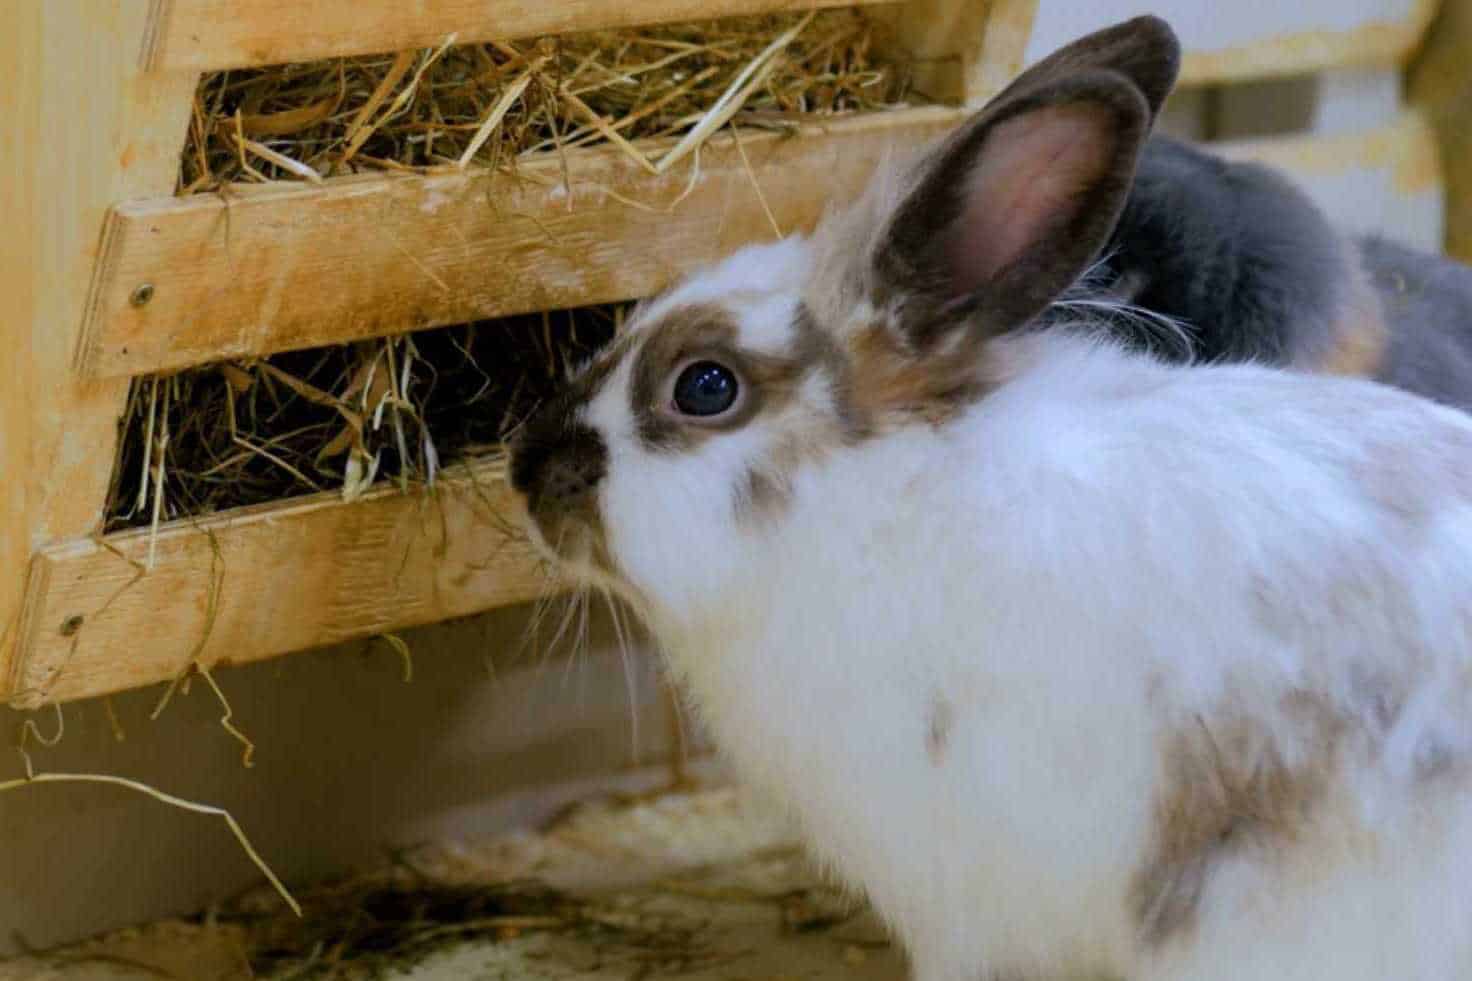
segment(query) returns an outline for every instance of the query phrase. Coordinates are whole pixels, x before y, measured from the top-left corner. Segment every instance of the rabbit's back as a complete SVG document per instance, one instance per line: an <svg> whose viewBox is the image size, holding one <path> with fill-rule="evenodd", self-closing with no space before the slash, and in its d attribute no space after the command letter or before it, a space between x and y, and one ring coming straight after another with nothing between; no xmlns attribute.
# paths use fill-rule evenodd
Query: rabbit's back
<svg viewBox="0 0 1472 981"><path fill-rule="evenodd" d="M1357 273L1351 248L1302 189L1275 170L1257 163L1228 161L1191 144L1157 134L1144 148L1131 192L1096 273L1098 283L1111 294L1138 307L1180 321L1191 340L1190 350L1163 343L1148 321L1124 319L1116 325L1120 336L1137 339L1165 356L1209 363L1221 361L1310 365L1333 350L1344 307L1353 300Z"/></svg>
<svg viewBox="0 0 1472 981"><path fill-rule="evenodd" d="M751 553L751 570L726 593L728 615L671 654L722 700L709 717L748 773L789 791L835 865L856 871L884 909L925 909L915 918L965 942L957 963L1106 963L1139 979L1270 977L1266 966L1233 975L1234 948L1279 934L1268 960L1300 959L1299 977L1340 958L1347 978L1441 978L1446 960L1385 975L1367 953L1363 930L1383 919L1373 955L1407 958L1419 925L1388 921L1408 903L1429 930L1448 930L1472 897L1472 756L1472 420L1372 382L1294 376L1244 365L1175 370L1056 332L1017 344L1017 374L955 424L856 447L799 473L787 522ZM1446 934L1428 958L1465 957L1467 940ZM1344 955L1303 941L1319 933L1352 944ZM750 738L760 732L783 732L780 745Z"/></svg>
<svg viewBox="0 0 1472 981"><path fill-rule="evenodd" d="M1381 380L1461 409L1472 409L1472 268L1451 259L1410 249L1382 238L1370 237L1358 242L1366 269L1381 300L1386 323L1390 326L1388 349L1379 376Z"/></svg>

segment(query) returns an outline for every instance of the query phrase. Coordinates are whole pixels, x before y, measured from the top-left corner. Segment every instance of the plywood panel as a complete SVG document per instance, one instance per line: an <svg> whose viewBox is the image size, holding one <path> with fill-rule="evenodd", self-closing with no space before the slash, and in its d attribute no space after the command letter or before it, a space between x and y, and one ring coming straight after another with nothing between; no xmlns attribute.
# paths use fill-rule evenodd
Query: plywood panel
<svg viewBox="0 0 1472 981"><path fill-rule="evenodd" d="M682 164L653 177L615 149L569 158L573 193L564 191L557 159L527 165L518 177L492 173L351 178L325 185L282 184L235 197L200 196L139 202L119 207L112 217L80 354L81 374L111 379L226 358L260 355L481 318L633 298L650 294L691 268L745 243L773 237L768 208L785 233L812 227L829 200L854 194L888 153L921 145L955 123L957 110L927 107L813 125L793 136L750 133L741 140L751 170L726 134L702 150L698 172ZM141 307L131 300L146 283L152 298Z"/></svg>
<svg viewBox="0 0 1472 981"><path fill-rule="evenodd" d="M497 464L483 464L471 469L451 469L433 491L378 490L349 505L329 494L163 527L154 541L148 529L45 548L35 559L20 630L20 657L3 693L22 707L85 697L171 679L196 659L207 665L244 662L462 615L536 598L549 586L527 543L509 530L519 507ZM152 549L156 563L150 572L144 568Z"/></svg>
<svg viewBox="0 0 1472 981"><path fill-rule="evenodd" d="M189 71L143 75L137 71L134 42L143 30L148 8L143 3L96 3L88 0L0 3L0 63L5 65L0 107L8 138L0 180L0 291L5 304L0 346L8 371L0 406L0 461L4 517L0 519L0 673L4 673L27 556L42 542L87 534L99 522L113 461L117 419L128 391L125 380L77 381L72 367L83 310L108 208L126 198L169 193L174 184L196 77Z"/></svg>

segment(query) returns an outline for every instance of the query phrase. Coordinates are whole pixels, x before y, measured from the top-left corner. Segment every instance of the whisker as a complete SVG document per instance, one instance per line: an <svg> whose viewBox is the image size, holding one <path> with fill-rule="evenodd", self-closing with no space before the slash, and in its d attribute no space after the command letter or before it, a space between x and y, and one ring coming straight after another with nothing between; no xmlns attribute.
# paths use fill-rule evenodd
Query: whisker
<svg viewBox="0 0 1472 981"><path fill-rule="evenodd" d="M600 587L600 592L611 617L616 642L622 666L631 720L631 748L632 762L637 766L640 761L640 710L633 662L628 642L628 637L618 605L606 587Z"/></svg>
<svg viewBox="0 0 1472 981"><path fill-rule="evenodd" d="M587 624L587 614L589 590L585 587L578 590L575 601L571 608L575 615L571 618L575 623L574 632L570 635L571 645L562 676L562 689L565 690L582 641L586 640Z"/></svg>
<svg viewBox="0 0 1472 981"><path fill-rule="evenodd" d="M1195 353L1195 341L1189 323L1133 303L1119 296L1112 295L1103 283L1108 264L1116 253L1110 252L1101 257L1083 274L1067 292L1050 306L1050 311L1077 314L1085 325L1095 324L1112 332L1121 328L1135 332L1139 341L1149 348L1186 361L1193 360Z"/></svg>
<svg viewBox="0 0 1472 981"><path fill-rule="evenodd" d="M679 689L672 678L663 675L661 681L666 693L666 699L670 708L672 729L675 740L674 753L674 767L676 782L684 783L686 776L686 766L690 753L691 741L685 713L685 705Z"/></svg>
<svg viewBox="0 0 1472 981"><path fill-rule="evenodd" d="M578 607L584 594L581 590L569 596L563 608L563 614L556 632L544 652L538 669L543 671L575 620Z"/></svg>

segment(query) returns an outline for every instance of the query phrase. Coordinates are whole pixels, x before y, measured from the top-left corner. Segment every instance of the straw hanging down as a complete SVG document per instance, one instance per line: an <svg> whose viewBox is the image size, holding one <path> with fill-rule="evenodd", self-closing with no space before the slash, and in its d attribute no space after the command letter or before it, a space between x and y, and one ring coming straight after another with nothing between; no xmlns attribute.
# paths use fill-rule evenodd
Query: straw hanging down
<svg viewBox="0 0 1472 981"><path fill-rule="evenodd" d="M224 808L198 803L166 793L139 781L107 774L31 772L27 761L27 775L21 778L0 782L0 793L10 792L27 786L49 783L81 783L114 785L141 793L174 808L222 819L247 856L283 900L299 918L302 914L302 909L294 897L256 850L233 815Z"/></svg>

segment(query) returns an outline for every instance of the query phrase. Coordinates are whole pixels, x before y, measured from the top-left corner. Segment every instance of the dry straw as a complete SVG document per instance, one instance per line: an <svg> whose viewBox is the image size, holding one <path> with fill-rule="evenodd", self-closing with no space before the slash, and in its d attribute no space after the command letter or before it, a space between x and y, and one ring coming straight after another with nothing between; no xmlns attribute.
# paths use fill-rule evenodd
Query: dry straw
<svg viewBox="0 0 1472 981"><path fill-rule="evenodd" d="M615 32L598 32L514 43L444 44L424 51L208 74L199 87L179 184L180 194L216 190L235 181L317 180L365 170L418 171L484 166L509 167L530 156L601 144L616 146L650 172L667 170L728 123L748 127L790 126L801 119L893 107L905 98L905 74L873 58L870 24L859 12L842 9L803 14L758 16ZM652 158L640 142L658 138L674 145Z"/></svg>
<svg viewBox="0 0 1472 981"><path fill-rule="evenodd" d="M108 516L111 527L141 526L322 491L336 491L351 499L380 479L391 478L403 484L432 481L445 462L489 454L560 383L570 362L581 360L615 333L623 307L597 307L450 327L375 341L286 354L253 362L231 362L137 382L126 410L120 462L116 469Z"/></svg>

